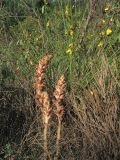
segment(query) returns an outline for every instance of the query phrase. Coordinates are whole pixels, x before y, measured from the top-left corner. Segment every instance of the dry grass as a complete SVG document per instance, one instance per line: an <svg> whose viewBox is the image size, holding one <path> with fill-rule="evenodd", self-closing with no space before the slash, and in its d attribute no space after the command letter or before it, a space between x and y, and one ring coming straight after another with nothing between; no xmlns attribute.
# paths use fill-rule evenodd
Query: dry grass
<svg viewBox="0 0 120 160"><path fill-rule="evenodd" d="M71 92L66 92L64 103L64 111L65 111L59 133L62 132L62 136L59 138L58 143L59 159L62 160L68 159L73 160L118 160L120 157L120 122L118 114L119 110L119 100L117 92L118 83L116 75L112 71L106 58L103 55L101 66L99 70L94 77L94 82L89 85L89 87L81 91L81 93L77 91L76 87L72 88ZM10 142L13 150L11 157L15 157L14 159L20 160L33 159L33 160L44 159L44 149L43 140L46 141L43 136L44 124L42 120L43 114L39 113L34 101L33 102L34 95L33 93L29 93L25 95L25 101L21 104L22 101L16 101L17 100L14 96L13 100L17 102L16 105L11 103L10 111L12 108L19 113L21 110L24 115L26 122L18 121L19 124L23 124L22 129L21 127L22 133L18 143L12 139L9 141L11 136L16 133L16 129L12 130L13 125L9 125L9 131L12 131L13 134L8 136L9 139L7 141L6 137L1 134L2 139L1 144L1 149L6 143ZM54 159L56 152L56 128L59 128L56 120L56 116L52 114L52 120L50 123L47 134L49 138L49 142L48 144L50 158ZM7 111L8 105L4 105L9 100L9 96L7 93L7 97L3 96L1 98L1 103ZM1 123L1 127L7 126L8 120L7 122ZM8 115L5 115L9 117L11 116L9 112L4 112ZM1 133L6 133L3 127ZM16 94L16 95L19 100L22 95L20 96ZM1 119L2 117L3 109L1 109ZM45 91L41 92L46 93ZM33 97L30 96L33 94ZM16 121L18 120L16 117Z"/></svg>
<svg viewBox="0 0 120 160"><path fill-rule="evenodd" d="M92 160L96 159L100 160L104 159L107 160L112 159L116 160L120 158L120 121L118 116L119 106L119 105L116 87L117 88L116 82L114 81L114 77L112 77L110 69L108 64L104 56L103 57L101 67L101 68L98 73L95 77L96 82L87 89L85 89L82 93L82 95L80 95L73 90L73 91L70 96L68 94L68 100L71 106L72 110L72 120L73 118L75 124L74 128L77 128L77 131L79 131L79 136L76 137L76 141L78 142L76 146L79 146L80 150L79 150L81 159L86 160L92 159Z"/></svg>

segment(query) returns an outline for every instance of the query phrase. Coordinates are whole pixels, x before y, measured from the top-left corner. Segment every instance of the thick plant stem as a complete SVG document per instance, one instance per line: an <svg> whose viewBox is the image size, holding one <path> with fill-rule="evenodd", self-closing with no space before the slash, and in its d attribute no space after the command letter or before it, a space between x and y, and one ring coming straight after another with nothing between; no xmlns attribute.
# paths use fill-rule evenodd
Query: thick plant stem
<svg viewBox="0 0 120 160"><path fill-rule="evenodd" d="M44 125L44 160L46 160L51 159L49 154L48 147L48 123L49 119L46 117Z"/></svg>
<svg viewBox="0 0 120 160"><path fill-rule="evenodd" d="M61 118L58 117L58 124L57 133L56 146L56 155L55 160L58 160L60 151L60 146L61 132Z"/></svg>
<svg viewBox="0 0 120 160"><path fill-rule="evenodd" d="M44 126L44 160L47 160L48 158L48 140L47 136L48 130L48 123L45 123Z"/></svg>

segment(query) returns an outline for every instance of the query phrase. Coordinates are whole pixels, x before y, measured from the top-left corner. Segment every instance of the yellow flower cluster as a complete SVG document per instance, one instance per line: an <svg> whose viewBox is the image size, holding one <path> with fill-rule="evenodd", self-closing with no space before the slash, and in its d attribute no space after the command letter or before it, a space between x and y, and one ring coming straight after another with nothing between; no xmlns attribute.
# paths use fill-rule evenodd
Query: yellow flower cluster
<svg viewBox="0 0 120 160"><path fill-rule="evenodd" d="M101 19L101 23L104 24L106 23L105 19ZM109 22L113 22L113 18L111 17L109 20Z"/></svg>
<svg viewBox="0 0 120 160"><path fill-rule="evenodd" d="M105 12L109 11L111 7L112 6L108 3L107 3L104 9Z"/></svg>
<svg viewBox="0 0 120 160"><path fill-rule="evenodd" d="M109 36L112 32L112 30L113 29L109 28L105 31L103 31L99 34L103 36L105 35ZM104 44L103 40L98 43L98 47L102 47Z"/></svg>
<svg viewBox="0 0 120 160"><path fill-rule="evenodd" d="M103 40L102 42L101 40L98 44L98 47L102 47L104 44Z"/></svg>
<svg viewBox="0 0 120 160"><path fill-rule="evenodd" d="M66 53L71 55L73 52L73 43L70 43L67 50L66 49Z"/></svg>
<svg viewBox="0 0 120 160"><path fill-rule="evenodd" d="M68 32L66 29L65 34L66 35L68 35L73 36L74 34L73 28L72 30L71 28Z"/></svg>
<svg viewBox="0 0 120 160"><path fill-rule="evenodd" d="M100 34L101 35L103 36L106 35L108 36L109 35L112 33L112 29L110 28L109 28L105 31L101 31Z"/></svg>
<svg viewBox="0 0 120 160"><path fill-rule="evenodd" d="M73 36L74 34L74 32L71 28L70 33L70 35Z"/></svg>
<svg viewBox="0 0 120 160"><path fill-rule="evenodd" d="M106 4L106 5L104 9L105 13L106 12L110 10L110 4Z"/></svg>
<svg viewBox="0 0 120 160"><path fill-rule="evenodd" d="M109 27L106 31L106 35L110 35L112 33L112 29L110 28Z"/></svg>
<svg viewBox="0 0 120 160"><path fill-rule="evenodd" d="M104 10L105 10L105 12L109 10L109 6L106 6Z"/></svg>

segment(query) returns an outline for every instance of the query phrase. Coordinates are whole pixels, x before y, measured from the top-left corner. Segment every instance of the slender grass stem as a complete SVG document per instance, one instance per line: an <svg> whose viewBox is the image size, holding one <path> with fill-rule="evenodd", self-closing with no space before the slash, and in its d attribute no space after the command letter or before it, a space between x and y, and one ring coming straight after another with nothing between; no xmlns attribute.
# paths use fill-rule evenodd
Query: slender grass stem
<svg viewBox="0 0 120 160"><path fill-rule="evenodd" d="M70 63L69 67L70 75L70 86L71 88L72 80L72 55L70 55Z"/></svg>

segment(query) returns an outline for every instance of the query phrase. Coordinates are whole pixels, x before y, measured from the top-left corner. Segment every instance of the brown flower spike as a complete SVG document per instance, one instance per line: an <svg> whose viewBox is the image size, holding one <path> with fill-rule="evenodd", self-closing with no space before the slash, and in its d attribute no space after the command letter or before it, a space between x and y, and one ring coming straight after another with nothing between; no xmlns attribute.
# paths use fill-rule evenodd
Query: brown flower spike
<svg viewBox="0 0 120 160"><path fill-rule="evenodd" d="M65 85L65 79L63 74L58 81L55 87L55 90L53 94L55 99L54 98L53 102L56 107L56 109L54 111L55 115L56 114L58 121L57 130L56 145L56 153L55 160L58 160L59 159L60 147L61 131L62 124L62 120L64 112L64 106L62 105L62 101L64 97Z"/></svg>
<svg viewBox="0 0 120 160"><path fill-rule="evenodd" d="M44 98L46 97L42 95L44 94L42 93L44 89L45 83L44 76L45 78L45 72L50 61L52 57L52 55L47 55L45 56L40 60L38 65L36 69L35 82L35 87L36 95L35 97L37 105L43 107L43 96ZM48 96L47 97L48 99Z"/></svg>
<svg viewBox="0 0 120 160"><path fill-rule="evenodd" d="M36 70L35 81L36 94L40 94L38 93L42 91L45 84L44 83L45 79L44 81L44 76L48 65L52 57L52 55L47 55L45 56L40 60Z"/></svg>
<svg viewBox="0 0 120 160"><path fill-rule="evenodd" d="M58 81L55 87L55 90L53 94L55 98L53 101L54 105L56 106L56 110L54 111L57 116L61 119L62 119L64 112L64 106L62 105L62 101L64 97L65 85L65 79L63 74Z"/></svg>

